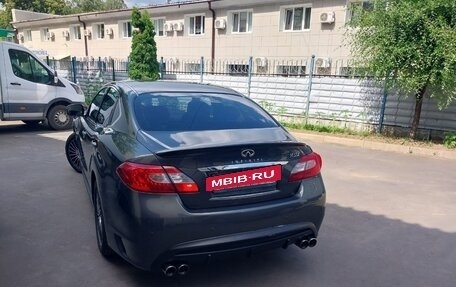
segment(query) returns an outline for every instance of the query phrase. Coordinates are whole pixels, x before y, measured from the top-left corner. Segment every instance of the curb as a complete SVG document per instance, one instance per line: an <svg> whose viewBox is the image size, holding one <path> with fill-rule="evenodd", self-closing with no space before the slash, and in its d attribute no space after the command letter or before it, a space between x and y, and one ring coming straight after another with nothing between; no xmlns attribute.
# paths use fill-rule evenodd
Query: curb
<svg viewBox="0 0 456 287"><path fill-rule="evenodd" d="M303 141L309 140L314 142L336 144L353 147L390 152L395 152L405 154L417 155L438 158L452 160L456 160L456 151L437 149L407 145L403 145L387 143L362 139L356 139L324 134L307 133L302 131L290 131L298 140Z"/></svg>

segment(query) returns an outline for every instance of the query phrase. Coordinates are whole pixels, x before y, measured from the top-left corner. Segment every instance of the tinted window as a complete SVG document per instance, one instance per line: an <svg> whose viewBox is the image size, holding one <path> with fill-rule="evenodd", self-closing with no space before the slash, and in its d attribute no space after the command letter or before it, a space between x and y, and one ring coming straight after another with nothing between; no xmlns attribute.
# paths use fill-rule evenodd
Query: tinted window
<svg viewBox="0 0 456 287"><path fill-rule="evenodd" d="M9 54L13 72L15 76L33 82L47 84L51 83L51 77L49 71L37 60L28 53L23 51L15 50L9 50Z"/></svg>
<svg viewBox="0 0 456 287"><path fill-rule="evenodd" d="M106 88L101 89L92 101L91 105L89 107L87 116L95 123L98 123L103 122L101 118L100 119L98 118L99 114L98 110L99 111L103 101L103 98L106 93L108 89L108 87L104 87Z"/></svg>
<svg viewBox="0 0 456 287"><path fill-rule="evenodd" d="M255 104L243 98L237 96L189 94L182 95L178 94L142 94L135 99L134 105L135 115L141 129L152 131L181 131L235 129L264 128L277 126L271 117Z"/></svg>
<svg viewBox="0 0 456 287"><path fill-rule="evenodd" d="M109 125L112 121L113 120L113 116L116 105L117 99L118 99L120 95L119 91L113 88L111 88L105 96L102 103L100 113L103 114L104 120L105 121L99 123L104 125L105 126Z"/></svg>

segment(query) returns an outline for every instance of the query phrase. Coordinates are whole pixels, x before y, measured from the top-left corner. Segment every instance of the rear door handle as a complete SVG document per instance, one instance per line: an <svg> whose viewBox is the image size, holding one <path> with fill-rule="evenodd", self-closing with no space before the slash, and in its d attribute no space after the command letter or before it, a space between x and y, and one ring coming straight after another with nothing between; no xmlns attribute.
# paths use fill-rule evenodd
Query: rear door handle
<svg viewBox="0 0 456 287"><path fill-rule="evenodd" d="M21 86L21 84L16 82L13 82L9 84L16 86Z"/></svg>

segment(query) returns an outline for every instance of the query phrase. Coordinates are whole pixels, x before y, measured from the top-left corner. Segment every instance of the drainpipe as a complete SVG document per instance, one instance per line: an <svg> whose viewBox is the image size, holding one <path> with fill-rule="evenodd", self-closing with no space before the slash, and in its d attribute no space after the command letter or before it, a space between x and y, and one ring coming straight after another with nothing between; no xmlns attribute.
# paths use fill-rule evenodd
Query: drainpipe
<svg viewBox="0 0 456 287"><path fill-rule="evenodd" d="M214 71L215 52L215 29L216 13L211 4L212 1L208 1L208 7L210 12L211 10L212 14L212 30L211 37L212 35L211 44L211 68L212 74Z"/></svg>
<svg viewBox="0 0 456 287"><path fill-rule="evenodd" d="M88 55L88 47L87 36L85 36L85 33L84 33L84 37L85 53L86 58ZM85 32L86 29L86 23L80 19L80 16L78 16L78 20L81 24L82 22L84 32Z"/></svg>

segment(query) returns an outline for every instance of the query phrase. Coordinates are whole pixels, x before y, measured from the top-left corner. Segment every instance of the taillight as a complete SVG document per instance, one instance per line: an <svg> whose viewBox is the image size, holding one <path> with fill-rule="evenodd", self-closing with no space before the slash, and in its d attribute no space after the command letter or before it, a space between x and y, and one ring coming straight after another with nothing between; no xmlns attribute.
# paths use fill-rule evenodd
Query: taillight
<svg viewBox="0 0 456 287"><path fill-rule="evenodd" d="M303 156L302 156L291 172L289 179L289 181L297 181L316 176L319 174L322 166L322 160L320 155L314 152Z"/></svg>
<svg viewBox="0 0 456 287"><path fill-rule="evenodd" d="M126 162L117 167L117 173L123 182L132 189L140 192L155 193L191 193L198 192L198 187L194 181L175 167L165 166L138 164L136 163Z"/></svg>

